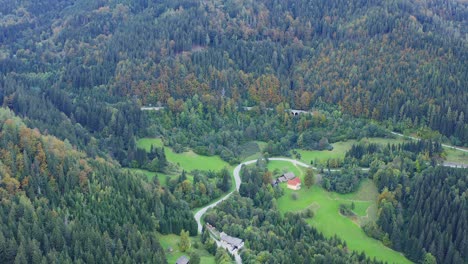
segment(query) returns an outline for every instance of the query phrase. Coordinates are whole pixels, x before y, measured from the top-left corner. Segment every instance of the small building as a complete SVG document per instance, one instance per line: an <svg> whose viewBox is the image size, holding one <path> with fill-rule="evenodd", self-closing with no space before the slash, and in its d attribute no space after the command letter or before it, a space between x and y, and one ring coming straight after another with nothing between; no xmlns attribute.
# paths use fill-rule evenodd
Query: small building
<svg viewBox="0 0 468 264"><path fill-rule="evenodd" d="M227 246L230 251L241 249L243 247L244 243L241 238L232 237L228 235L223 232L221 232L220 235L221 242Z"/></svg>
<svg viewBox="0 0 468 264"><path fill-rule="evenodd" d="M272 179L271 184L273 186L277 186L279 182L278 179Z"/></svg>
<svg viewBox="0 0 468 264"><path fill-rule="evenodd" d="M277 183L286 182L295 178L295 177L294 173L290 172L288 172L284 174L277 179Z"/></svg>
<svg viewBox="0 0 468 264"><path fill-rule="evenodd" d="M186 256L184 255L180 257L176 260L176 264L189 264L189 258Z"/></svg>
<svg viewBox="0 0 468 264"><path fill-rule="evenodd" d="M295 177L294 173L290 172L288 172L282 175L288 180L291 180L295 178Z"/></svg>
<svg viewBox="0 0 468 264"><path fill-rule="evenodd" d="M287 187L290 189L295 190L299 190L301 187L301 182L300 178L297 178L297 177L293 179L288 181L287 183Z"/></svg>

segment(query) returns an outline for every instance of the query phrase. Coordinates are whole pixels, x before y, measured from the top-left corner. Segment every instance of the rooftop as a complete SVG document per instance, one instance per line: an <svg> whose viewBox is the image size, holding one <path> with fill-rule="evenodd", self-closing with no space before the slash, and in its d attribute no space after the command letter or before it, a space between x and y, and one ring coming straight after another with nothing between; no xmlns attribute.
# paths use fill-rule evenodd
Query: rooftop
<svg viewBox="0 0 468 264"><path fill-rule="evenodd" d="M179 257L176 262L176 264L188 264L189 262L189 258L187 256L183 255L184 256Z"/></svg>
<svg viewBox="0 0 468 264"><path fill-rule="evenodd" d="M222 240L234 246L240 247L242 243L242 239L234 237L232 237L228 235L223 232L220 235L221 240Z"/></svg>
<svg viewBox="0 0 468 264"><path fill-rule="evenodd" d="M294 179L295 177L294 173L290 172L288 172L283 175L287 180L289 180Z"/></svg>
<svg viewBox="0 0 468 264"><path fill-rule="evenodd" d="M301 182L300 178L297 178L297 177L293 179L288 181L287 184L290 185L297 185L301 183Z"/></svg>

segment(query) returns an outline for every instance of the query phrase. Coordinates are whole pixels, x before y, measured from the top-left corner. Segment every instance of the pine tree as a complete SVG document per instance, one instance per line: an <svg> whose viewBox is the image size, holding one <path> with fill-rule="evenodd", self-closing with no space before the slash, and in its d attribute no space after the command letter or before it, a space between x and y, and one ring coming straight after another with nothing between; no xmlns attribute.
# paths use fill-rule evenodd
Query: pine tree
<svg viewBox="0 0 468 264"><path fill-rule="evenodd" d="M30 251L31 259L32 263L37 264L41 263L42 257L42 253L40 249L39 244L35 239L33 239L30 244Z"/></svg>
<svg viewBox="0 0 468 264"><path fill-rule="evenodd" d="M309 168L308 170L307 168L306 174L304 180L305 185L309 190L310 188L314 183L314 175L313 170Z"/></svg>
<svg viewBox="0 0 468 264"><path fill-rule="evenodd" d="M189 250L191 246L189 235L189 232L182 229L180 233L180 238L179 247L182 252L185 252Z"/></svg>
<svg viewBox="0 0 468 264"><path fill-rule="evenodd" d="M7 247L6 240L4 236L2 231L0 229L0 263L6 262L5 261L5 256Z"/></svg>
<svg viewBox="0 0 468 264"><path fill-rule="evenodd" d="M17 264L26 264L28 263L25 246L22 242L18 248L18 250L15 259L14 263Z"/></svg>
<svg viewBox="0 0 468 264"><path fill-rule="evenodd" d="M190 255L190 264L200 264L201 260L200 255L196 252L192 252Z"/></svg>

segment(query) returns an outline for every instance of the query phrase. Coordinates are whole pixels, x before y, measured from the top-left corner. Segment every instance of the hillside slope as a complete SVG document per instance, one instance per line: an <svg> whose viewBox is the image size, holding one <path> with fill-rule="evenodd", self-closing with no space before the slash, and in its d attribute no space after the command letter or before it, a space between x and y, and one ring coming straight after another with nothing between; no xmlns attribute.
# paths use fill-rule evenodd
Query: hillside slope
<svg viewBox="0 0 468 264"><path fill-rule="evenodd" d="M63 1L4 1L0 2L2 15L0 41L4 44L0 51L1 86L4 104L25 115L29 115L25 105L14 100L18 86L24 87L26 93L37 91L50 106L65 114L73 125L75 121L93 133L106 125L106 119L89 120L93 110L106 111L103 101L112 104L119 101L134 100L133 104L174 104L174 100L190 98L195 94L206 97L208 103L227 96L239 103L275 105L284 100L295 108L308 109L321 101L340 105L343 110L357 116L365 116L380 120L392 119L400 122L402 128L426 126L438 131L458 145L466 145L468 141L468 126L464 116L467 112L467 67L468 53L466 40L468 7L465 2L439 0L420 2L402 0L392 1L292 1L213 0L209 1L182 0L176 1L73 0ZM138 133L138 121L126 120L132 135ZM129 147L116 141L111 152ZM50 92L51 87L67 93ZM118 160L124 161L122 154L116 154Z"/></svg>
<svg viewBox="0 0 468 264"><path fill-rule="evenodd" d="M196 234L197 226L188 205L184 202L177 201L171 193L160 188L159 184L144 181L130 173L121 171L117 166L102 159L91 159L81 152L77 151L69 144L50 136L43 136L36 130L29 129L9 111L2 108L0 114L0 263L14 263L95 262L118 263L137 262L166 263L164 250L158 242L157 233L180 233L181 229L189 230L192 235Z"/></svg>

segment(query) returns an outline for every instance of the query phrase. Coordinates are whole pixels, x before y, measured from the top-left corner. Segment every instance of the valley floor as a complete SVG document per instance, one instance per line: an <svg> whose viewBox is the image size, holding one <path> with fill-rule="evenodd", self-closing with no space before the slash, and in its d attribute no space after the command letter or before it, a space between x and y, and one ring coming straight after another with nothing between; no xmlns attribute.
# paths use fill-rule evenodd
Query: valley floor
<svg viewBox="0 0 468 264"><path fill-rule="evenodd" d="M348 249L359 252L364 252L370 257L390 263L412 263L400 253L385 246L379 241L368 237L360 227L368 221L375 221L377 217L377 206L376 202L378 194L377 188L371 180L363 180L358 191L348 194L340 194L326 191L317 184L309 189L303 186L301 190L295 191L288 189L282 184L285 194L277 200L278 209L283 213L301 211L307 209L313 209L314 217L305 220L314 227L328 237L337 236L346 242ZM357 141L349 139L349 141L334 143L333 151L318 151L296 150L300 155L300 161L284 158L270 158L268 166L269 170L277 174L292 171L304 181L305 167L312 162L322 162L329 158L343 158L346 151ZM182 153L174 153L171 148L166 148L167 159L172 163L178 164L180 168L189 171L197 169L204 170L218 170L226 167L233 168L217 156L207 157L196 154L191 151ZM446 149L448 161L460 163L468 163L466 153L452 149ZM217 201L207 206L193 210L197 216L197 220L201 225L203 213L208 209L215 206L222 200L226 199L231 193L230 191L227 196L223 196ZM146 139L139 140L138 145L148 150L152 145L159 147L163 146L161 139ZM362 140L374 143L386 144L400 143L408 139L400 138L393 139L371 138ZM355 206L354 212L356 216L348 217L341 215L339 211L340 204L351 205L353 202ZM162 236L163 246L170 246L177 248L176 242L178 236ZM234 169L233 185L232 190L240 185L240 179L239 175L240 165ZM168 255L168 260L171 264L183 253L175 252ZM214 257L201 254L203 263L214 263ZM157 173L160 182L164 186L166 177L171 177L171 175ZM251 164L262 155L257 153L248 157L251 161L245 162ZM148 177L152 177L156 174L144 170L132 169L141 172ZM254 142L260 146L266 144L262 142Z"/></svg>

